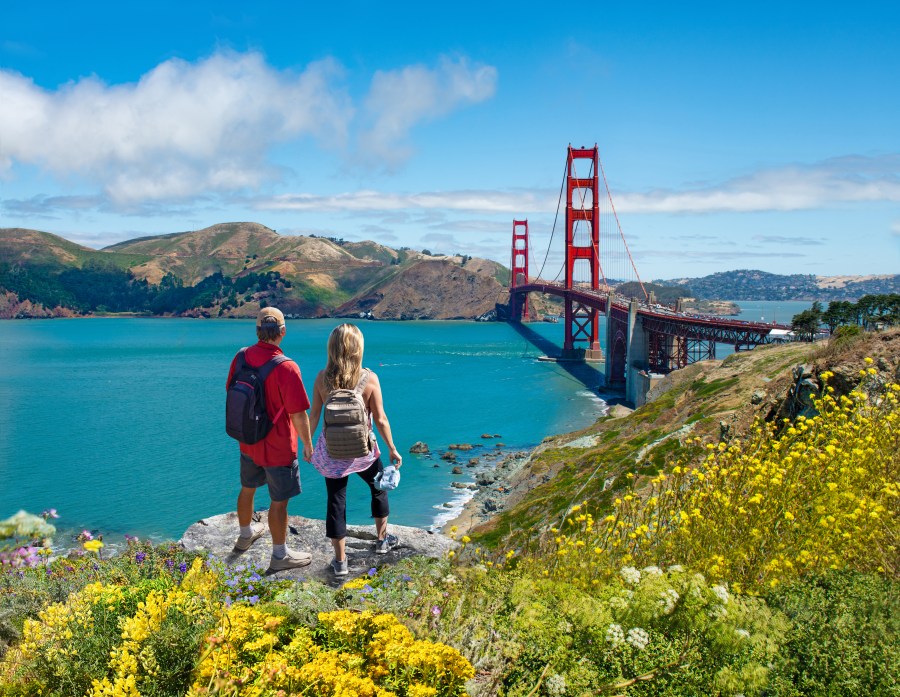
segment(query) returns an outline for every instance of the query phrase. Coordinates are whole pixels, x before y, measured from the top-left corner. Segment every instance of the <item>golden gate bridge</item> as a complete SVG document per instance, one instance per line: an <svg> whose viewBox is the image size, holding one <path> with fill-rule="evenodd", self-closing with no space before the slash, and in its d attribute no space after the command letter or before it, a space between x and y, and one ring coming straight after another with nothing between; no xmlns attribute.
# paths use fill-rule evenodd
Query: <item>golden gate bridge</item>
<svg viewBox="0 0 900 697"><path fill-rule="evenodd" d="M513 220L509 291L508 318L516 323L529 319L528 294L535 291L563 298L564 343L559 359L571 361L605 361L606 384L624 386L627 400L638 403L651 373L664 374L697 361L715 358L716 344L731 345L735 351L748 350L758 345L784 341L791 337L789 326L689 314L657 303L642 282L624 236L595 143L594 148L568 148L565 173L560 190L560 204L565 192L564 255L562 266L554 278L546 280L543 275L556 233L560 205L541 268L535 276L529 275L531 256L528 220ZM626 297L613 289L630 280L639 297ZM605 317L605 357L600 342L600 313ZM579 164L586 175L578 176Z"/></svg>

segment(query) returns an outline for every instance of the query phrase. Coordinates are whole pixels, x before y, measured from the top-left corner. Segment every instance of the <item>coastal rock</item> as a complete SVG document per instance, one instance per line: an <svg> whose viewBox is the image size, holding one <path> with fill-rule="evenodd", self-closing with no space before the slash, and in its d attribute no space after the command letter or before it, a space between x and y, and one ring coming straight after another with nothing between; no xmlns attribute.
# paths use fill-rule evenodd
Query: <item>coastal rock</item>
<svg viewBox="0 0 900 697"><path fill-rule="evenodd" d="M468 483L455 481L451 483L451 487L459 489L465 489L469 488L470 484Z"/></svg>
<svg viewBox="0 0 900 697"><path fill-rule="evenodd" d="M751 396L751 404L756 405L760 404L764 400L766 395L765 391L761 390L755 390Z"/></svg>
<svg viewBox="0 0 900 697"><path fill-rule="evenodd" d="M325 521L289 515L287 543L289 548L312 553L312 564L303 568L277 572L277 578L299 580L317 580L335 588L350 579L365 574L371 568L394 563L409 556L444 557L449 550L457 548L458 544L447 536L422 529L389 524L388 531L399 538L399 545L386 554L375 554L374 547L376 538L374 525L360 526L347 525L346 546L350 575L337 580L330 571L333 550L330 541L325 537ZM234 511L200 520L186 530L179 543L186 551L204 551L231 566L239 564L249 565L255 564L267 569L271 553L271 538L267 533L242 554L232 549L238 533L237 515ZM267 525L267 511L254 512L254 525Z"/></svg>
<svg viewBox="0 0 900 697"><path fill-rule="evenodd" d="M488 433L484 433L479 436L483 439L489 439L493 438L493 435Z"/></svg>
<svg viewBox="0 0 900 697"><path fill-rule="evenodd" d="M496 479L492 474L486 473L482 473L477 477L476 481L478 485L483 486L488 486L494 483Z"/></svg>
<svg viewBox="0 0 900 697"><path fill-rule="evenodd" d="M456 467L453 467L451 473L455 475L461 475L463 472L462 468L458 466L454 466Z"/></svg>
<svg viewBox="0 0 900 697"><path fill-rule="evenodd" d="M449 451L444 453L440 456L442 460L453 462L457 461L457 455L454 453Z"/></svg>
<svg viewBox="0 0 900 697"><path fill-rule="evenodd" d="M502 436L501 434L494 433L496 434L493 434L493 437L498 439L503 437Z"/></svg>
<svg viewBox="0 0 900 697"><path fill-rule="evenodd" d="M477 466L480 462L478 458L471 458L468 462L466 466L469 467L473 467Z"/></svg>
<svg viewBox="0 0 900 697"><path fill-rule="evenodd" d="M467 451L472 450L474 446L468 443L461 443L459 444L451 444L447 447L451 450L456 450Z"/></svg>
<svg viewBox="0 0 900 697"><path fill-rule="evenodd" d="M408 451L412 454L429 454L430 452L429 446L425 442L418 441L412 445Z"/></svg>

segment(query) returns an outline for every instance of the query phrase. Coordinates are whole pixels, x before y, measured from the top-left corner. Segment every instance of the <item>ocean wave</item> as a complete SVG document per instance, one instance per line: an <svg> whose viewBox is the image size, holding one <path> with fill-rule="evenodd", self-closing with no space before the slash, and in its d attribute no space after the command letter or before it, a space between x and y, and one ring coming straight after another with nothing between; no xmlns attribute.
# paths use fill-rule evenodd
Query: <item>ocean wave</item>
<svg viewBox="0 0 900 697"><path fill-rule="evenodd" d="M440 511L435 517L428 529L433 532L439 532L446 523L460 515L463 511L466 505L475 495L475 490L465 489L448 488L448 490L454 492L454 496L450 499L451 507L445 507L442 503L432 507Z"/></svg>

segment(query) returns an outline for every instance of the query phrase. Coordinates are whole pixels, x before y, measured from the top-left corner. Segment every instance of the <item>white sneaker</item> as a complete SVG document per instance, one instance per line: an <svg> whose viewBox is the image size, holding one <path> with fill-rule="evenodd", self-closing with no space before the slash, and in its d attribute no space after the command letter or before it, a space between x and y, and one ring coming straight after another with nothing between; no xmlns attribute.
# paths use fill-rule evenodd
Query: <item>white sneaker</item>
<svg viewBox="0 0 900 697"><path fill-rule="evenodd" d="M276 559L273 555L270 559L269 569L274 572L296 568L305 567L311 563L312 557L309 553L290 550L287 550L286 556L280 559Z"/></svg>
<svg viewBox="0 0 900 697"><path fill-rule="evenodd" d="M331 562L331 568L335 576L344 576L348 575L349 571L348 561L347 559L340 561L333 559Z"/></svg>
<svg viewBox="0 0 900 697"><path fill-rule="evenodd" d="M234 551L240 552L247 551L253 543L265 534L267 528L263 526L254 528L250 537L245 537L239 536L236 541L234 547Z"/></svg>

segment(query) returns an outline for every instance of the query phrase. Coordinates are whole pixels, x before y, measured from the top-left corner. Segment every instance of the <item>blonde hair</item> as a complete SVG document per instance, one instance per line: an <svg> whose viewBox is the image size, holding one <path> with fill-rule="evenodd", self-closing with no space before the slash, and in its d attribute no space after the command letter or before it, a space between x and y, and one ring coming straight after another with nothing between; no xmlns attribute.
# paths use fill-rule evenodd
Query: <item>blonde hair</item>
<svg viewBox="0 0 900 697"><path fill-rule="evenodd" d="M352 389L356 387L361 376L361 370L364 347L364 340L361 331L354 325L345 323L334 328L329 337L327 347L328 359L324 374L326 386L329 391L336 389Z"/></svg>

